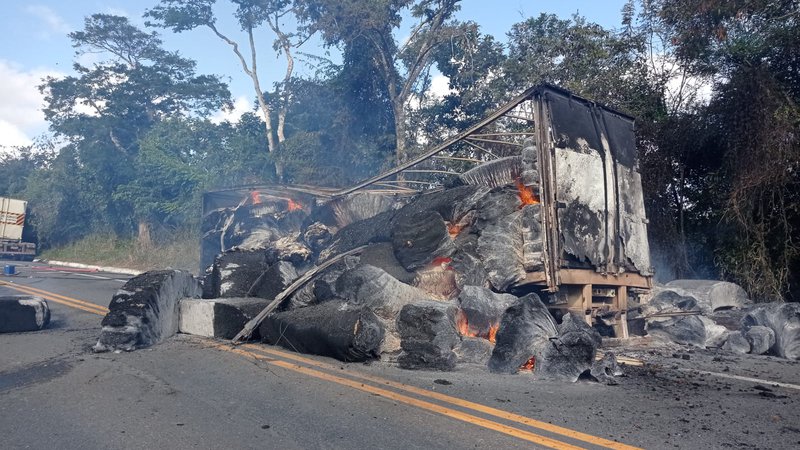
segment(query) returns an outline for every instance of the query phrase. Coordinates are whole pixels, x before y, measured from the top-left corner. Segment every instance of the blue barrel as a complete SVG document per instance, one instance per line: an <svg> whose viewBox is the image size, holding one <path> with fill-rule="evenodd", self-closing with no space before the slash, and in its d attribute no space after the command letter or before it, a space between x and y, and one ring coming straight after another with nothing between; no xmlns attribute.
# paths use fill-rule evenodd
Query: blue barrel
<svg viewBox="0 0 800 450"><path fill-rule="evenodd" d="M8 276L15 275L16 273L16 266L14 265L8 264L4 266L4 275Z"/></svg>

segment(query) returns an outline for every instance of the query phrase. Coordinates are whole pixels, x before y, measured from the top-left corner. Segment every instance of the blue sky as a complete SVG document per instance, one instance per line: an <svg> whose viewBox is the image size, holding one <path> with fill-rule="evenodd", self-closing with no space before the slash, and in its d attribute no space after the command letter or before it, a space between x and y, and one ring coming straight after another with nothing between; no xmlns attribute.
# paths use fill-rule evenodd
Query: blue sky
<svg viewBox="0 0 800 450"><path fill-rule="evenodd" d="M36 87L44 76L61 76L72 73L74 51L67 36L69 32L81 29L84 17L98 12L127 16L135 24L144 27L143 12L157 4L157 0L0 0L3 10L0 25L4 31L0 47L0 146L27 145L34 138L48 131L41 110L42 98ZM591 21L610 28L618 27L624 0L563 0L559 1L509 0L463 0L458 19L479 22L484 33L491 34L501 41L505 42L505 34L513 24L545 11L566 18L577 12ZM253 96L251 85L227 46L204 29L175 35L165 30L160 30L167 49L180 51L184 56L197 60L198 72L219 74L228 81L239 111L250 109ZM275 57L271 49L272 37L265 33L259 36L261 53L259 71L268 84L279 78L285 69L280 60L275 64L270 64ZM222 7L218 26L236 36L236 26ZM302 51L322 55L326 51L318 46L318 42L311 41ZM83 56L83 63L92 63L92 55ZM220 0L222 6L226 1Z"/></svg>

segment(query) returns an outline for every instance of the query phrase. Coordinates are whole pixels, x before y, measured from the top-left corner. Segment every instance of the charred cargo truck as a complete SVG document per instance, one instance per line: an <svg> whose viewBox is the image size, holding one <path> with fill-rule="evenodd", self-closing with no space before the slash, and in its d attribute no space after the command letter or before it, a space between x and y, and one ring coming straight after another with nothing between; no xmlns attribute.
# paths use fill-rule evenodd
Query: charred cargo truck
<svg viewBox="0 0 800 450"><path fill-rule="evenodd" d="M430 256L431 262L446 261L445 275L454 273L458 289L466 283L520 296L533 292L539 294L555 317L562 317L569 311L612 336L628 338L628 310L652 288L653 271L650 260L647 225L633 118L555 86L541 85L530 88L471 127L393 169L345 189L304 186L249 186L208 193L204 197L202 253L203 269L211 266L216 256L233 249L268 249L273 258L321 261L343 250L341 242L391 243L394 258L411 251ZM405 204L420 210L427 219L400 221ZM228 281L227 271L218 268L216 274ZM452 198L444 208L435 199ZM246 265L239 260L226 263L230 267ZM414 272L414 280L423 280L428 275ZM456 191L473 193L463 199ZM255 268L255 276L268 272ZM403 271L418 270L405 265ZM240 293L249 294L249 285Z"/></svg>
<svg viewBox="0 0 800 450"><path fill-rule="evenodd" d="M32 261L36 254L36 244L27 242L23 242L23 232L25 228L27 202L22 200L0 197L0 258Z"/></svg>

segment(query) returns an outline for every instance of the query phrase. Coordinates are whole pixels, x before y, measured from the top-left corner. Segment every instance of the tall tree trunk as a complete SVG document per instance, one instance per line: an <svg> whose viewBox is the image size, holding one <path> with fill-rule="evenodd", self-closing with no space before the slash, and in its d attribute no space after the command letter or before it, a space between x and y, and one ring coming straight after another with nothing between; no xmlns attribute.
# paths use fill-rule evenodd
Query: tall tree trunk
<svg viewBox="0 0 800 450"><path fill-rule="evenodd" d="M137 242L140 248L148 249L153 247L153 244L151 234L151 226L149 222L145 219L140 219L138 223L138 229Z"/></svg>
<svg viewBox="0 0 800 450"><path fill-rule="evenodd" d="M407 160L408 156L407 139L407 133L406 114L404 106L398 103L394 103L394 114L396 145L396 164L400 164Z"/></svg>

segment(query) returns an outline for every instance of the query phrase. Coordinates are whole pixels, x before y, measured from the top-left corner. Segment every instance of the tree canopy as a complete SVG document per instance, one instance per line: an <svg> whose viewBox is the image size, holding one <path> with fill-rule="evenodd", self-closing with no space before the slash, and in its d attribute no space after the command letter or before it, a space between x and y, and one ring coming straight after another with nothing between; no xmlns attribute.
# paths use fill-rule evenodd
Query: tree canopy
<svg viewBox="0 0 800 450"><path fill-rule="evenodd" d="M87 16L83 29L69 34L77 55L96 53L99 62L88 65L75 63L72 75L43 79L44 111L53 136L0 159L0 195L27 198L41 245L59 246L95 232L139 237L143 246L158 235L197 225L200 193L215 187L268 182L345 186L409 158L422 146L439 142L471 125L517 93L537 83L552 83L637 117L637 135L653 259L659 277L720 277L741 283L756 300L800 299L800 98L800 7L796 1L738 0L630 0L620 12L620 27L611 30L578 15L567 17L544 14L522 18L502 36L486 35L478 22L456 20L459 0L230 0L236 30L223 30L216 0L162 0L146 12L147 25L177 34L202 29L226 43L253 88L255 108L234 122L212 122L209 117L231 103L227 85L217 76L197 73L195 62L165 48L158 32L138 28L127 18L106 14ZM317 36L328 49L340 53L335 63L318 56L315 75L297 74L293 63L310 36ZM448 92L432 93L432 80L444 76ZM259 36L270 36L273 46L255 48ZM267 73L278 82L266 87Z"/></svg>

